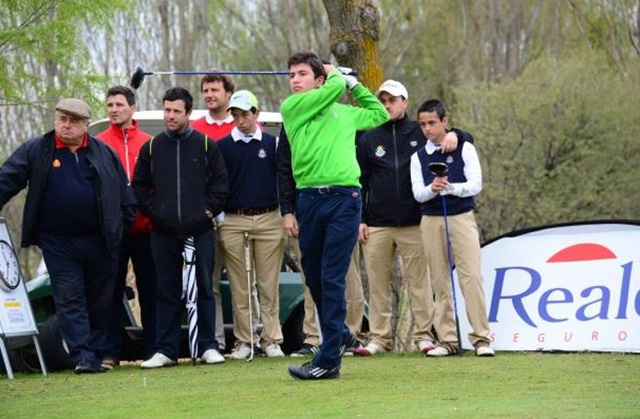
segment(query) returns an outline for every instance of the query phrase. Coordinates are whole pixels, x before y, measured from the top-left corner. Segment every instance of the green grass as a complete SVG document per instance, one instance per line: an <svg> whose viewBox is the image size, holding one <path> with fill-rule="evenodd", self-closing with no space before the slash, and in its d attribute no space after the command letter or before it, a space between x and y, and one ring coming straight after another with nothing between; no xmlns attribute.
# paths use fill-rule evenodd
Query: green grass
<svg viewBox="0 0 640 419"><path fill-rule="evenodd" d="M110 373L78 376L69 371L53 373L46 377L35 374L16 374L14 381L0 376L0 418L206 418L314 418L318 417L373 418L429 418L452 417L533 418L640 418L640 355L579 353L575 354L500 353L494 358L478 358L469 353L463 358L428 359L414 351L366 358L344 358L341 379L313 382L294 381L285 371L289 363L300 363L299 359L256 359L252 362L228 361L223 365L192 365L188 361L176 367L145 371L136 366L122 366Z"/></svg>

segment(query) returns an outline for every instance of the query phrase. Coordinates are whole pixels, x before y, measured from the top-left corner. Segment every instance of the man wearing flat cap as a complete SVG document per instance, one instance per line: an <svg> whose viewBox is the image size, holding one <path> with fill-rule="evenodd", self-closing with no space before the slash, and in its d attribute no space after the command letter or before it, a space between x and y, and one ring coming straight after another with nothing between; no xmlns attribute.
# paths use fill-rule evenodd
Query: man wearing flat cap
<svg viewBox="0 0 640 419"><path fill-rule="evenodd" d="M83 100L68 98L56 104L55 129L46 134L27 140L0 166L0 210L18 192L29 186L24 207L21 246L36 245L40 247L49 272L60 333L67 345L77 374L105 371L101 364L109 318L119 244L125 227L133 221L135 214L135 199L128 185L127 178L115 152L103 143L87 133L91 114L89 106Z"/></svg>

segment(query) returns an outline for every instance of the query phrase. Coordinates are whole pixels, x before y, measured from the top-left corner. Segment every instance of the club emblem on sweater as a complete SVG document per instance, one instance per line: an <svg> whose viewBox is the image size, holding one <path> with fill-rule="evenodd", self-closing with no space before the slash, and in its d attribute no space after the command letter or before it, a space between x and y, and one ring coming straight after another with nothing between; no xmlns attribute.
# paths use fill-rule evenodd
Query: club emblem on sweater
<svg viewBox="0 0 640 419"><path fill-rule="evenodd" d="M378 145L375 150L375 155L380 158L381 157L383 157L386 153L386 151L382 145Z"/></svg>
<svg viewBox="0 0 640 419"><path fill-rule="evenodd" d="M262 159L266 158L267 156L265 149L261 148L258 152L258 157Z"/></svg>
<svg viewBox="0 0 640 419"><path fill-rule="evenodd" d="M410 145L413 149L414 148L417 146L418 142L417 140L412 140L414 141L410 141Z"/></svg>

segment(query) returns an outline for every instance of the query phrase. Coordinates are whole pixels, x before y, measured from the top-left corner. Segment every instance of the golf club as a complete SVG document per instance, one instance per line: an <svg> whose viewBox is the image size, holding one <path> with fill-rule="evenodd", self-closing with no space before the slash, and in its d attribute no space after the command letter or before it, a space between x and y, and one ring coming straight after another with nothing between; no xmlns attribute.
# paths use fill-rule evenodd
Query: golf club
<svg viewBox="0 0 640 419"><path fill-rule="evenodd" d="M250 338L250 346L251 346L249 359L247 357L247 362L253 361L254 353L254 337L252 311L252 301L253 297L252 288L251 263L250 252L249 233L244 231L245 266L245 269L247 277L247 285L249 308L249 328L251 337Z"/></svg>
<svg viewBox="0 0 640 419"><path fill-rule="evenodd" d="M448 223L447 214L446 199L444 195L440 195L442 200L445 229L445 234L447 250L449 272L452 292L456 330L456 334L458 342L458 355L463 357L463 353L459 320L456 294L455 287L455 283L453 275L453 258ZM429 163L428 167L432 174L437 177L444 177L448 170L447 164L443 162L434 162Z"/></svg>
<svg viewBox="0 0 640 419"><path fill-rule="evenodd" d="M233 70L229 71L221 70L195 71L144 71L141 67L137 67L131 78L130 85L133 89L138 89L143 84L144 80L147 75L289 75L289 71L282 70L278 71L265 71L243 70ZM357 76L357 72L352 70L346 74L343 71L343 74Z"/></svg>

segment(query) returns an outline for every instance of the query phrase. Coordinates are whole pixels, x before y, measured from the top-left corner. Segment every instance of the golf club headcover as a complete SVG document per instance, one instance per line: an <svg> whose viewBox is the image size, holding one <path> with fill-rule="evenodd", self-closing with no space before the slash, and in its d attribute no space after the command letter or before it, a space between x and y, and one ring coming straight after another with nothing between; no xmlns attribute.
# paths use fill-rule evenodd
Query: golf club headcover
<svg viewBox="0 0 640 419"><path fill-rule="evenodd" d="M144 80L145 76L143 69L141 67L137 67L134 73L131 78L130 85L132 88L137 90L142 84Z"/></svg>
<svg viewBox="0 0 640 419"><path fill-rule="evenodd" d="M342 74L349 89L351 90L359 83L356 77L356 73L352 68L346 67L337 67L338 71L340 71Z"/></svg>

